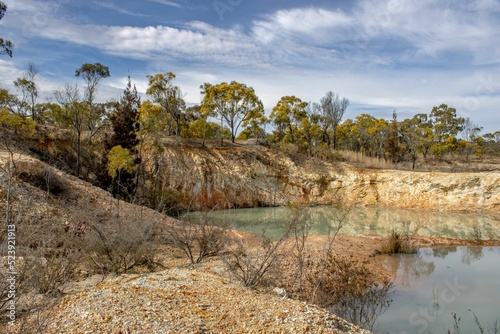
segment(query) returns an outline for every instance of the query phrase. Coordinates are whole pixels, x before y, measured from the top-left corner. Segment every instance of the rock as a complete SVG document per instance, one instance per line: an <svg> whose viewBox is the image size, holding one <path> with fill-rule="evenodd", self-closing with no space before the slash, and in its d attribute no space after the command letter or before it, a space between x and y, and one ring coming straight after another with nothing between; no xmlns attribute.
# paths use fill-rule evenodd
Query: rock
<svg viewBox="0 0 500 334"><path fill-rule="evenodd" d="M168 190L185 194L191 203L198 203L200 208L225 208L287 205L292 202L313 205L322 205L342 202L347 205L366 206L374 205L399 208L413 208L435 210L479 211L483 210L500 211L500 172L464 173L444 173L389 170L359 169L344 163L328 162L313 159L295 162L288 157L261 146L229 147L194 147L167 145L162 159L163 183Z"/></svg>

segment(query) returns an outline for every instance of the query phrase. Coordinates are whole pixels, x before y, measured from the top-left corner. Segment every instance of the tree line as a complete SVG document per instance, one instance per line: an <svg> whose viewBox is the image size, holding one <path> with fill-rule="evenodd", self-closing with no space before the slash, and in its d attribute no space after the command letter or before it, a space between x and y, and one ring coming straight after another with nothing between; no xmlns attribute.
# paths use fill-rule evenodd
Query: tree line
<svg viewBox="0 0 500 334"><path fill-rule="evenodd" d="M114 188L117 193L127 193L132 197L134 185L139 181L139 171L143 152L161 152L161 139L167 137L198 139L203 146L207 140L232 141L252 139L289 153L294 152L327 159L338 150L352 151L398 163L411 163L414 167L417 160L454 154L469 159L474 156L500 152L500 131L481 135L482 128L468 118L459 117L455 109L444 104L434 107L429 114L423 113L399 121L395 110L391 121L364 113L352 119L343 120L350 101L329 90L318 102L307 102L295 96L282 96L266 117L263 104L253 88L239 82L205 83L199 87L203 101L198 105L188 106L172 72L148 75L147 99L143 101L130 78L119 101L97 102L100 83L111 75L109 68L101 63L85 64L75 70L75 77L82 79L82 85L68 84L53 93L52 99L44 102L39 101L38 69L31 62L24 74L14 81L16 94L0 88L0 123L12 132L35 133L38 126L52 127L66 135L75 153L75 161L67 161L75 175L85 178L94 178L97 183Z"/></svg>

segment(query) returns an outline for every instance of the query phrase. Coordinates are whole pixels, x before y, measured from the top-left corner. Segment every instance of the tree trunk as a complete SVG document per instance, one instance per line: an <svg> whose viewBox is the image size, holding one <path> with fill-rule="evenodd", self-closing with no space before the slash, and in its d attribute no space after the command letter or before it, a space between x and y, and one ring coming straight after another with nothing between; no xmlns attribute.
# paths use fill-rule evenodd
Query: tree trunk
<svg viewBox="0 0 500 334"><path fill-rule="evenodd" d="M337 148L337 127L335 124L333 127L333 147L335 151Z"/></svg>
<svg viewBox="0 0 500 334"><path fill-rule="evenodd" d="M80 170L81 152L81 131L78 131L77 136L77 162L76 171L76 175L78 178L80 174Z"/></svg>

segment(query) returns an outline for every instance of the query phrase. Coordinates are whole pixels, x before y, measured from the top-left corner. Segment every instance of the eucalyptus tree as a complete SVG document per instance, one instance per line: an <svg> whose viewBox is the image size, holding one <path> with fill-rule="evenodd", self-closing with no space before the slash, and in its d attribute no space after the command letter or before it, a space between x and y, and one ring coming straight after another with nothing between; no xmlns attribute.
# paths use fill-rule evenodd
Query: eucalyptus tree
<svg viewBox="0 0 500 334"><path fill-rule="evenodd" d="M0 55L4 55L5 54L9 56L11 58L13 54L12 50L14 46L12 42L8 40L4 40L3 38L0 38ZM5 13L7 10L7 6L4 2L0 1L0 20L4 17Z"/></svg>
<svg viewBox="0 0 500 334"><path fill-rule="evenodd" d="M36 106L39 94L37 85L35 80L38 73L38 69L34 63L30 62L28 65L28 69L24 72L23 76L15 80L14 83L15 87L20 91L22 96L19 100L20 108L23 112L24 116L29 112L32 119L37 122L39 121L39 117Z"/></svg>
<svg viewBox="0 0 500 334"><path fill-rule="evenodd" d="M337 129L347 108L349 105L349 101L346 97L339 98L339 95L330 91L321 99L320 103L322 108L323 118L323 133L327 133L329 127L331 126L333 133L333 141L334 149L338 148L337 147ZM329 137L328 137L328 142L330 145Z"/></svg>
<svg viewBox="0 0 500 334"><path fill-rule="evenodd" d="M275 132L277 141L286 141L290 140L295 145L297 138L297 132L302 121L308 117L307 112L308 103L295 96L283 96L274 107L270 115L270 120L276 128Z"/></svg>
<svg viewBox="0 0 500 334"><path fill-rule="evenodd" d="M85 129L86 121L85 121L88 117L89 111L88 104L81 102L81 98L79 89L77 85L66 84L64 90L60 90L53 92L57 102L63 107L59 110L60 114L55 115L55 119L59 125L73 129L76 134L77 160L75 170L76 175L79 176L80 172L82 148L82 136Z"/></svg>
<svg viewBox="0 0 500 334"><path fill-rule="evenodd" d="M152 97L154 102L158 104L166 114L168 114L175 123L175 134L176 136L180 135L181 123L182 119L185 117L186 105L181 89L176 85L172 84L176 77L173 72L163 73L159 73L152 76L148 74L149 84L146 93Z"/></svg>
<svg viewBox="0 0 500 334"><path fill-rule="evenodd" d="M234 144L240 126L245 126L255 127L257 123L265 123L264 106L257 96L253 88L249 87L244 84L233 81L230 83L225 82L215 85L207 83L201 86L201 92L203 96L202 107L202 112L205 118L212 116L216 116L220 117L222 128L224 120L231 132L231 139ZM223 138L221 135L221 146L223 143Z"/></svg>
<svg viewBox="0 0 500 334"><path fill-rule="evenodd" d="M83 79L86 85L84 89L84 99L88 106L89 111L86 116L86 124L90 133L89 139L91 139L101 128L103 124L102 119L106 110L103 106L97 106L95 101L97 96L98 88L101 82L105 78L110 77L110 72L108 67L99 63L90 64L85 62L80 68L75 71L75 76Z"/></svg>

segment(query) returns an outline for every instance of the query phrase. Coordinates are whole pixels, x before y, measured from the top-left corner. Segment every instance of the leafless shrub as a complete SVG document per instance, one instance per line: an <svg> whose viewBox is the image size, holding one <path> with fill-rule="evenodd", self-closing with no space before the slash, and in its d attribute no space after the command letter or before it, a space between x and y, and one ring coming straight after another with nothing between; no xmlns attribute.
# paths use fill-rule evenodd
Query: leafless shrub
<svg viewBox="0 0 500 334"><path fill-rule="evenodd" d="M183 251L185 255L189 258L191 264L199 263L206 258L216 256L224 250L228 244L229 240L228 234L226 229L222 227L214 226L209 225L209 220L207 214L205 214L198 219L186 218L184 222L179 226L167 229L165 233L165 240L167 244L179 249Z"/></svg>
<svg viewBox="0 0 500 334"><path fill-rule="evenodd" d="M285 254L283 242L273 242L266 238L260 242L260 246L257 251L252 251L250 247L241 240L237 242L237 246L223 259L226 266L235 278L242 282L247 287L255 287L259 285L270 285L273 280L273 273L279 268L280 260L283 259Z"/></svg>
<svg viewBox="0 0 500 334"><path fill-rule="evenodd" d="M384 312L389 306L391 301L388 294L393 287L392 281L386 278L380 279L367 268L366 264L352 258L343 258L331 254L325 263L320 263L317 268L308 273L308 280L317 288L314 296L313 303L321 306L327 308L337 315L351 322L362 326L368 329L372 329L377 317Z"/></svg>
<svg viewBox="0 0 500 334"><path fill-rule="evenodd" d="M290 253L293 247L287 244L287 239L291 238L294 228L297 226L294 221L287 223L281 236L278 240L274 241L267 237L264 231L259 243L259 247L253 247L249 246L248 241L240 240L235 243L236 245L223 259L226 266L235 278L242 282L245 286L253 288L262 285L271 285L275 280L277 272L281 267L284 260Z"/></svg>
<svg viewBox="0 0 500 334"><path fill-rule="evenodd" d="M53 257L32 257L24 259L23 281L25 289L37 294L57 295L63 292L65 285L74 278L76 268L78 261L76 256L61 255Z"/></svg>
<svg viewBox="0 0 500 334"><path fill-rule="evenodd" d="M453 334L460 334L460 326L459 326L461 319L461 317L457 316L457 314L456 313L452 313L452 315L454 322L454 329ZM448 328L447 334L452 334L451 330L449 329Z"/></svg>
<svg viewBox="0 0 500 334"><path fill-rule="evenodd" d="M139 265L154 265L154 259L157 247L153 235L153 223L142 223L135 221L120 221L112 220L104 223L88 223L89 227L85 234L85 241L86 245L84 251L89 260L91 268L104 275L111 272L116 273L124 273Z"/></svg>
<svg viewBox="0 0 500 334"><path fill-rule="evenodd" d="M477 224L474 224L472 227L472 232L471 234L475 241L479 243L480 242L482 241L483 237L483 232L481 226Z"/></svg>
<svg viewBox="0 0 500 334"><path fill-rule="evenodd" d="M306 269L306 253L307 239L311 227L307 213L307 209L304 207L297 206L299 207L291 207L292 213L286 224L290 227L293 243L293 247L290 253L292 260L295 265L293 272L293 279L286 286L289 291L293 291L297 290L297 297L301 300L304 296L304 286L303 282L304 276L304 272Z"/></svg>

